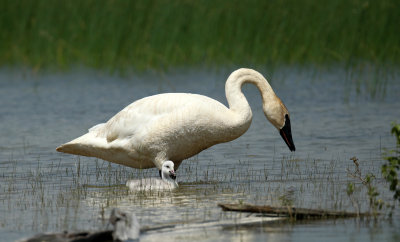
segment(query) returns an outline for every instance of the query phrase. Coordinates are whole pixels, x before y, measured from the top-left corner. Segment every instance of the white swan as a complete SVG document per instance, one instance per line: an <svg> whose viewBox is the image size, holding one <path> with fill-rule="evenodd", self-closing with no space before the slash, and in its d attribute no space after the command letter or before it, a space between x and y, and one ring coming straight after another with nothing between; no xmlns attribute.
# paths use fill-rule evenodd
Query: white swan
<svg viewBox="0 0 400 242"><path fill-rule="evenodd" d="M266 117L279 131L290 150L294 152L295 148L292 138L289 115L287 108L276 95L266 79L259 73L251 69L242 68L233 72L226 81L225 90L229 108L217 101L202 95L183 93L169 93L150 96L136 101L126 107L107 122L94 126L84 135L58 147L56 151L73 154L97 157L112 162L135 168L148 168L157 167L160 171L164 161L172 160L177 169L182 161L216 144L233 140L245 133L249 127L252 119L252 111L241 89L243 83L251 83L257 86L262 96L263 110Z"/></svg>
<svg viewBox="0 0 400 242"><path fill-rule="evenodd" d="M178 187L178 185L176 181L176 177L174 167L174 163L171 161L165 161L162 166L161 173L161 179L159 178L148 178L137 180L131 180L127 181L126 186L128 186L131 191L153 191L172 190Z"/></svg>
<svg viewBox="0 0 400 242"><path fill-rule="evenodd" d="M112 225L114 226L114 229L112 233L113 241L137 241L139 240L140 230L140 225L136 217L133 213L125 212L117 208L114 208L111 213L109 220Z"/></svg>

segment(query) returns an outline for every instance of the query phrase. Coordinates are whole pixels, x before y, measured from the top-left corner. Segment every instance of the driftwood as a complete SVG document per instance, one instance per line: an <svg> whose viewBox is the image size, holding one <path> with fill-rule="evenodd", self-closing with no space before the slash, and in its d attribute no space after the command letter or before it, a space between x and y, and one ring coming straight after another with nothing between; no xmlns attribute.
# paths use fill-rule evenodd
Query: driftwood
<svg viewBox="0 0 400 242"><path fill-rule="evenodd" d="M114 230L109 230L96 232L86 231L71 233L66 231L62 233L58 233L40 234L28 239L18 240L21 242L84 242L101 242L124 241L138 241L139 235L140 226L135 215L133 213L125 212L117 208L114 208L111 213L109 220L110 223L114 226Z"/></svg>
<svg viewBox="0 0 400 242"><path fill-rule="evenodd" d="M289 207L291 206L283 207L261 206L246 204L217 204L225 211L249 212L254 213L261 213L268 216L279 217L288 217L294 219L307 219L330 218L342 218L359 217L370 216L366 213L356 213L341 211L333 211L317 209L312 209Z"/></svg>

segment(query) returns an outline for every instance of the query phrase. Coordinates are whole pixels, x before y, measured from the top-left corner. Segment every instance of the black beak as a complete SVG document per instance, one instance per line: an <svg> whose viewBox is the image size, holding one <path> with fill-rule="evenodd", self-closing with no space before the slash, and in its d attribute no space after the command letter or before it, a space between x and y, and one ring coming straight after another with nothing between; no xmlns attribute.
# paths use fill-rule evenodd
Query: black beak
<svg viewBox="0 0 400 242"><path fill-rule="evenodd" d="M286 113L285 118L285 124L283 128L281 129L280 130L280 134L283 139L287 145L291 152L296 150L295 147L292 137L291 130L290 120L288 115Z"/></svg>
<svg viewBox="0 0 400 242"><path fill-rule="evenodd" d="M174 181L176 179L176 175L175 172L171 172L170 170L170 179L171 177Z"/></svg>

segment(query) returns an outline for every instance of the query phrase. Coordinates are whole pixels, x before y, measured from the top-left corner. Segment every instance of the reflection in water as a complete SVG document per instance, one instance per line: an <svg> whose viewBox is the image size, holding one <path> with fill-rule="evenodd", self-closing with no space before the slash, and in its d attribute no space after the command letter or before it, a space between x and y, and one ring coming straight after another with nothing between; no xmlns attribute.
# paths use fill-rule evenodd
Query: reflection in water
<svg viewBox="0 0 400 242"><path fill-rule="evenodd" d="M291 111L292 134L297 147L296 154L290 154L275 129L263 118L258 90L251 86L244 86L244 91L253 110L253 123L246 134L233 142L217 145L184 162L177 172L179 187L176 191L149 193L131 193L124 185L127 180L159 176L157 170L134 170L92 158L63 155L54 150L58 145L79 135L93 124L106 121L118 110L139 98L161 92L188 92L204 94L225 103L224 85L226 77L231 71L220 73L196 71L181 74L173 73L163 76L136 76L126 79L87 71L58 74L22 75L18 72L4 70L0 71L0 117L2 126L0 133L0 232L7 241L46 231L85 230L105 228L111 207L120 207L134 212L143 226L155 226L173 223L185 225L210 221L234 220L236 216L246 216L223 212L217 207L217 203L248 203L278 205L290 203L300 207L354 210L345 192L349 179L345 169L352 166L351 157L356 156L364 173L373 172L380 178L381 153L384 148L392 148L396 141L389 134L391 122L399 118L395 110L400 110L400 82L396 76L387 83L388 87L384 98L371 99L369 95L356 95L348 94L349 85L345 83L346 76L339 71L323 72L313 77L309 72L284 69L275 72L273 78L266 74L275 90ZM351 220L311 223L208 229L201 229L189 232L170 231L168 235L177 240L201 239L206 240L309 240L310 236L329 239L351 238L359 241L379 239L388 240L398 235L399 228L398 219L391 223L381 222L375 227L370 223ZM361 210L369 209L365 191L360 188L355 194L361 204ZM377 179L381 198L388 200L391 196L386 189L386 184ZM143 240L157 239L159 234L149 232L143 236ZM396 209L395 218L399 216Z"/></svg>

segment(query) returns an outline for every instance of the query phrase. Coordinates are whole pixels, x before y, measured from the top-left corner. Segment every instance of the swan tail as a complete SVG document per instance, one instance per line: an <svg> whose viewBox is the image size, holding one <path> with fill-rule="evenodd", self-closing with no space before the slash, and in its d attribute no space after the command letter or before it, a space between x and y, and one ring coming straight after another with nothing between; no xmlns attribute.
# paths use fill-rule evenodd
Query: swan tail
<svg viewBox="0 0 400 242"><path fill-rule="evenodd" d="M75 139L56 148L57 151L60 152L78 155L87 156L94 156L96 155L92 154L94 149L95 150L101 148L106 148L107 144L106 140L103 138L97 137L92 133L90 132L86 134Z"/></svg>

